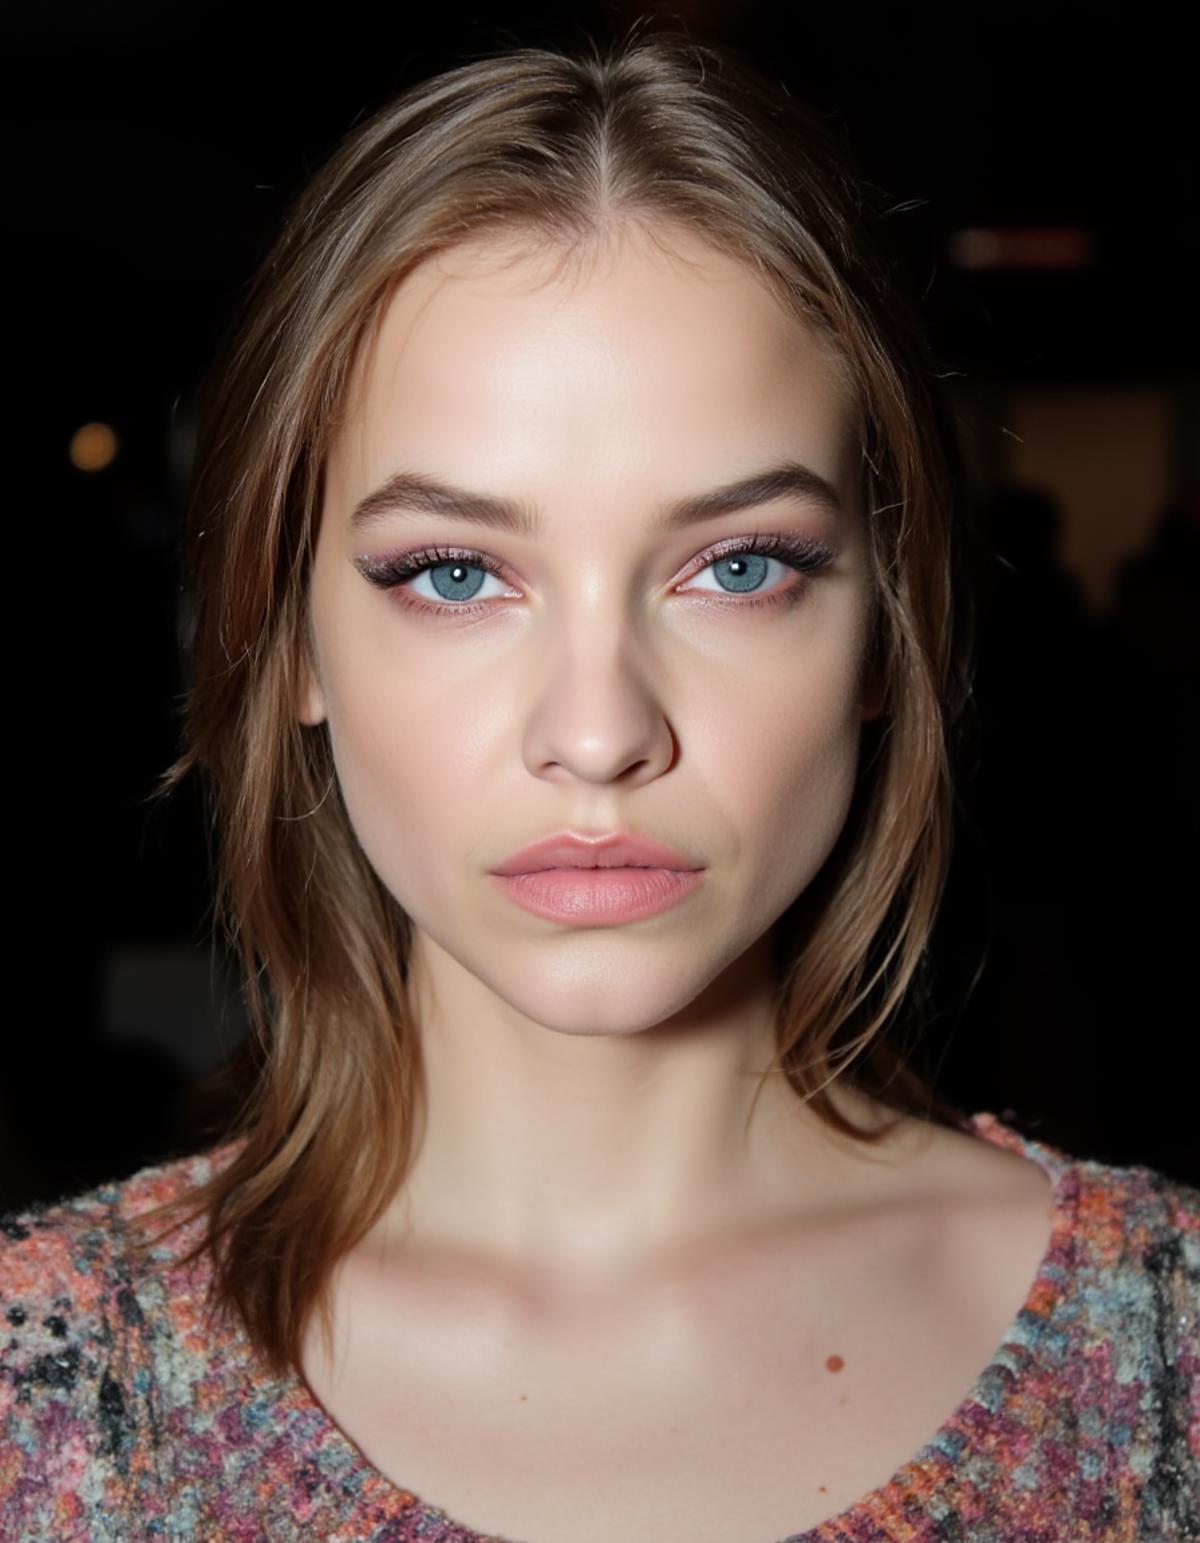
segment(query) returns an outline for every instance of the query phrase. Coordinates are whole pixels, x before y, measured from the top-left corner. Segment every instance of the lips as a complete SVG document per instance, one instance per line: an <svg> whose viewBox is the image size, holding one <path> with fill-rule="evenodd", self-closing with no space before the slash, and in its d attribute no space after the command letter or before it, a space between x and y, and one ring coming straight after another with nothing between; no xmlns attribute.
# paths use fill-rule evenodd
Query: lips
<svg viewBox="0 0 1200 1543"><path fill-rule="evenodd" d="M506 876L562 868L655 868L692 872L703 867L661 843L640 835L618 832L598 837L582 837L570 832L562 832L529 844L491 870L494 875Z"/></svg>

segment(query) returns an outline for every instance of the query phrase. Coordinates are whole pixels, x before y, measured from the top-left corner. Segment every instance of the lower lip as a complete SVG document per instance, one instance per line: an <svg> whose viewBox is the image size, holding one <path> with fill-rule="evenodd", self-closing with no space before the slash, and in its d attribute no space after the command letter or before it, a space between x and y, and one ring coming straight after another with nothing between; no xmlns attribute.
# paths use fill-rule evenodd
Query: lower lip
<svg viewBox="0 0 1200 1543"><path fill-rule="evenodd" d="M574 868L550 869L513 875L493 875L509 897L524 909L545 919L589 925L617 924L634 921L666 910L700 886L704 870L684 871L661 868L620 867L585 869Z"/></svg>

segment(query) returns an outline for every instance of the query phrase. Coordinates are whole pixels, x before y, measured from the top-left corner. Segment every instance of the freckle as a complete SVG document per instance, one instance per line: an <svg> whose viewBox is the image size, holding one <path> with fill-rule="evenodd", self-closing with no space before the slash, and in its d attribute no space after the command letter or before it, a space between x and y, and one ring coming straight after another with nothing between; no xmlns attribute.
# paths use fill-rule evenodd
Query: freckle
<svg viewBox="0 0 1200 1543"><path fill-rule="evenodd" d="M840 1355L832 1354L826 1360L825 1365L827 1370L835 1373L841 1371L845 1364L843 1359Z"/></svg>
<svg viewBox="0 0 1200 1543"><path fill-rule="evenodd" d="M528 1395L522 1394L520 1397L520 1401L524 1402L528 1400Z"/></svg>
<svg viewBox="0 0 1200 1543"><path fill-rule="evenodd" d="M838 1406L842 1406L847 1403L847 1399L844 1395L838 1399Z"/></svg>
<svg viewBox="0 0 1200 1543"><path fill-rule="evenodd" d="M823 1484L818 1486L819 1492L823 1493L827 1493L827 1486L823 1485Z"/></svg>

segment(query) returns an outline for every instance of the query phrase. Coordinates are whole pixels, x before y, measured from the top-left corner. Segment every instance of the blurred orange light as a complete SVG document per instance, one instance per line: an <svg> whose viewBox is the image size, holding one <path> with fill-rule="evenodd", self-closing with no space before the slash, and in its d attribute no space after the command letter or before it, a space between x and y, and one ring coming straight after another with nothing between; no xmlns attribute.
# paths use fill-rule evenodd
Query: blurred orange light
<svg viewBox="0 0 1200 1543"><path fill-rule="evenodd" d="M68 454L73 465L81 471L94 472L104 469L114 460L118 450L118 441L115 432L109 425L99 422L90 422L79 427L71 437Z"/></svg>

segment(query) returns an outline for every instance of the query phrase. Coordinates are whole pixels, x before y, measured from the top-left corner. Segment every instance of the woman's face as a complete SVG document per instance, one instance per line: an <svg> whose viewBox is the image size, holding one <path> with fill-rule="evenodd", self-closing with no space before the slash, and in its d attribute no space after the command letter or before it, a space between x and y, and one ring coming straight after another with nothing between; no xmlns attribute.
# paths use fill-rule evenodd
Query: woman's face
<svg viewBox="0 0 1200 1543"><path fill-rule="evenodd" d="M327 722L344 802L367 859L415 924L415 961L459 1011L513 1013L566 1033L636 1033L683 1013L759 940L813 878L834 846L851 802L862 718L875 712L863 677L871 601L853 400L819 335L789 317L754 274L681 229L656 226L659 243L635 226L583 267L493 236L423 263L397 287L329 455L312 582L314 665L298 709L304 724ZM532 840L569 831L584 837L622 831L662 841L703 872L676 904L633 920L549 918L518 905L491 871ZM791 472L725 499L711 494L784 467ZM415 576L398 573L398 561L425 552L428 566Z"/></svg>

